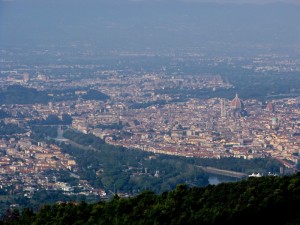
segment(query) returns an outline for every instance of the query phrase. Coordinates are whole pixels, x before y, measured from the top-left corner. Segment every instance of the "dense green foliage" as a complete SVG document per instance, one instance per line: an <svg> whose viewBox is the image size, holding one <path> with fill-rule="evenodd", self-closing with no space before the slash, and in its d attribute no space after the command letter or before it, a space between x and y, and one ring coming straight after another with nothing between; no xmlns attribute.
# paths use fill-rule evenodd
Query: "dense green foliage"
<svg viewBox="0 0 300 225"><path fill-rule="evenodd" d="M247 159L239 158L229 157L227 158L222 158L218 159L210 158L188 158L184 160L186 160L190 163L197 165L215 167L219 169L230 170L238 172L241 172L250 174L254 172L264 173L265 174L269 172L274 173L279 173L280 171L280 167L283 166L280 162L275 159L271 158L256 158L248 160Z"/></svg>
<svg viewBox="0 0 300 225"><path fill-rule="evenodd" d="M0 104L30 104L41 103L46 104L50 101L56 102L59 101L76 100L79 96L74 92L78 91L77 89L57 90L52 90L48 92L44 91L39 91L35 89L26 87L19 85L12 85L7 87L0 90ZM87 90L86 94L80 96L85 100L100 100L104 101L109 99L109 96L99 91L93 90ZM1 118L1 112L0 115Z"/></svg>
<svg viewBox="0 0 300 225"><path fill-rule="evenodd" d="M50 99L46 92L40 91L35 90L37 89L28 88L18 85L12 85L10 86L9 86L5 89L0 90L0 104L26 104L43 103L47 103Z"/></svg>
<svg viewBox="0 0 300 225"><path fill-rule="evenodd" d="M157 105L164 105L168 102L164 100L158 100L156 101L152 101L140 103L134 103L129 106L129 108L136 109L146 108L150 106Z"/></svg>
<svg viewBox="0 0 300 225"><path fill-rule="evenodd" d="M6 124L2 121L0 123L0 135L11 135L16 134L25 133L25 130L24 129L19 127L18 125L10 123Z"/></svg>
<svg viewBox="0 0 300 225"><path fill-rule="evenodd" d="M31 127L30 127L32 131L31 138L35 140L36 141L42 141L46 138L49 137L53 138L57 137L57 127L55 126L45 126L35 125L31 125Z"/></svg>
<svg viewBox="0 0 300 225"><path fill-rule="evenodd" d="M86 145L93 145L95 148L100 147L104 147L102 146L105 142L102 139L95 136L91 134L85 134L69 130L67 130L63 135L64 137L74 141L79 144Z"/></svg>
<svg viewBox="0 0 300 225"><path fill-rule="evenodd" d="M67 138L80 145L61 145L63 151L75 157L80 169L79 170L80 176L85 178L96 187L103 187L107 190L114 190L114 188L121 191L132 193L137 193L142 190L149 189L158 193L172 189L179 183L183 183L200 186L206 185L208 176L203 174L201 170L194 165L218 167L216 168L248 173L258 172L262 173L273 172L271 173L279 172L280 163L273 159L268 158L248 160L232 158L212 159L189 158L165 155L157 155L139 150L131 150L121 147L117 147L107 144L101 139L90 134L83 134L69 130L64 133L64 137ZM159 176L153 176L159 170Z"/></svg>
<svg viewBox="0 0 300 225"><path fill-rule="evenodd" d="M86 94L82 95L82 98L85 100L108 100L109 98L109 96L101 92L96 90L91 89L89 90L88 90Z"/></svg>
<svg viewBox="0 0 300 225"><path fill-rule="evenodd" d="M33 125L70 125L72 122L72 118L71 116L67 114L63 114L61 120L57 115L51 114L45 119L39 120L34 120L30 121L30 124Z"/></svg>
<svg viewBox="0 0 300 225"><path fill-rule="evenodd" d="M70 145L62 144L61 147L63 151L75 157L79 167L79 175L89 181L93 186L103 188L109 191L117 190L129 193L137 193L142 190L149 189L158 192L166 191L175 188L178 183L184 183L201 186L208 184L208 176L204 174L201 170L190 163L185 162L183 158L170 158L163 156L137 150L131 150L126 148L113 146L105 143L103 140L90 134L84 134L71 131L66 131L63 136L73 141ZM158 175L154 175L158 170Z"/></svg>
<svg viewBox="0 0 300 225"><path fill-rule="evenodd" d="M126 199L116 196L109 202L101 202L94 204L78 203L62 203L51 206L45 206L35 213L26 208L21 214L16 210L7 212L3 219L5 224L65 224L104 224L133 225L138 224L151 225L155 224L168 225L185 224L183 225L202 224L220 224L224 225L228 224L232 225L237 224L273 224L280 225L287 224L291 225L300 223L300 173L289 177L272 177L252 178L235 183L225 183L215 186L189 188L185 185L178 185L175 190L156 195L152 192L147 191L142 193L135 197Z"/></svg>

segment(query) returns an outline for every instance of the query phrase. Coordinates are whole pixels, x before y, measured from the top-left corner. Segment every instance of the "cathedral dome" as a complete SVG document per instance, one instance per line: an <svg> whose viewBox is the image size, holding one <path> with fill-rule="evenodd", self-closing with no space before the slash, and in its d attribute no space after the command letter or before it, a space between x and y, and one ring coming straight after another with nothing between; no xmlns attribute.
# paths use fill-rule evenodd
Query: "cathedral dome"
<svg viewBox="0 0 300 225"><path fill-rule="evenodd" d="M235 97L231 102L230 107L232 109L240 109L240 110L244 109L244 105L242 101L241 102L241 98L240 100L237 93Z"/></svg>
<svg viewBox="0 0 300 225"><path fill-rule="evenodd" d="M266 107L266 110L270 112L274 112L275 111L274 106L271 102L269 102Z"/></svg>

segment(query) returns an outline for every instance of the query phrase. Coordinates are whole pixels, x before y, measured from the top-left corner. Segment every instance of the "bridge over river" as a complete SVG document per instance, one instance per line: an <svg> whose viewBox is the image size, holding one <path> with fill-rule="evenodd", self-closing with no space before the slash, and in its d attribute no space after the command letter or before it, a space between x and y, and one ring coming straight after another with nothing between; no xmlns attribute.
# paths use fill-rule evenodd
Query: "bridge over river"
<svg viewBox="0 0 300 225"><path fill-rule="evenodd" d="M247 177L249 176L245 173L238 172L229 170L225 170L212 167L199 166L195 166L199 168L200 168L205 172L213 174L221 175L231 177L238 178L242 178Z"/></svg>

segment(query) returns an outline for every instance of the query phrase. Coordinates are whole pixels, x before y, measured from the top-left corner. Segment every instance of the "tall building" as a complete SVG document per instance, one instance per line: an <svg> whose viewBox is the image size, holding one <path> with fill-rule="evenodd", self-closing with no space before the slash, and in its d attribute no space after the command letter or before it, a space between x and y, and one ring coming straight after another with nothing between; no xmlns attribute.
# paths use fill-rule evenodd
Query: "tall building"
<svg viewBox="0 0 300 225"><path fill-rule="evenodd" d="M226 110L225 99L221 99L220 103L221 105L221 118L226 118L227 114L226 116Z"/></svg>

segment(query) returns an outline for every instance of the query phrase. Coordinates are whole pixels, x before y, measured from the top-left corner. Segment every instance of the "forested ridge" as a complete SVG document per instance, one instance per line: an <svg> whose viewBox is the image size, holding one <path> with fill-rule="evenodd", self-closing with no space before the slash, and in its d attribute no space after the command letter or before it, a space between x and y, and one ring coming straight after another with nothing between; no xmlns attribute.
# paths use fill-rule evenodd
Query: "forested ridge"
<svg viewBox="0 0 300 225"><path fill-rule="evenodd" d="M167 192L157 195L150 191L146 191L132 198L120 198L117 194L111 201L103 201L93 204L69 202L70 203L58 203L52 206L48 205L43 206L38 212L33 212L29 209L24 209L21 213L16 210L11 210L7 211L0 224L52 224L106 224L133 225L138 224L149 225L155 224L159 225L182 224L223 224L274 224L278 225L283 224L300 224L300 173L292 176L278 177L273 177L251 178L234 183L223 183L216 186L210 185L206 187L195 187L189 188L185 185L178 185L175 190Z"/></svg>

